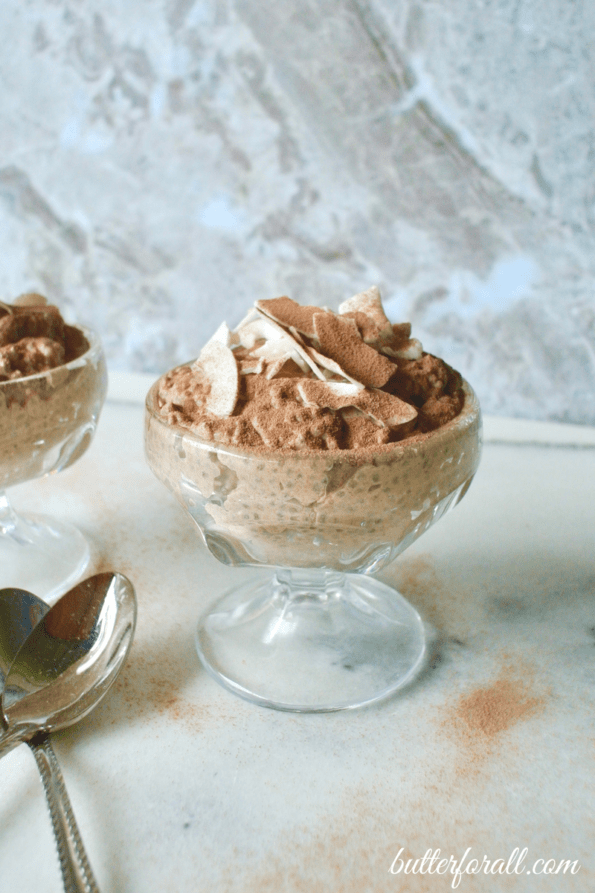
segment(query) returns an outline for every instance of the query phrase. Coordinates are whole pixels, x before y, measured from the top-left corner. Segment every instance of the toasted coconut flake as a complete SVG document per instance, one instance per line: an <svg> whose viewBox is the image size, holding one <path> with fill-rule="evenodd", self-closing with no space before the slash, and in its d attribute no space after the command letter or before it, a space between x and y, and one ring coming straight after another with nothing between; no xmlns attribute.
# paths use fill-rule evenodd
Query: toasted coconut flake
<svg viewBox="0 0 595 893"><path fill-rule="evenodd" d="M349 406L353 406L356 399L363 389L361 385L348 382L325 382L313 380L301 380L297 386L298 392L305 405L336 410Z"/></svg>
<svg viewBox="0 0 595 893"><path fill-rule="evenodd" d="M370 389L361 394L356 406L362 413L381 426L393 429L413 426L418 414L415 407L386 392L376 389Z"/></svg>
<svg viewBox="0 0 595 893"><path fill-rule="evenodd" d="M243 328L255 319L260 317L261 315L256 309L255 307L251 307L241 321L235 326L234 332L239 334Z"/></svg>
<svg viewBox="0 0 595 893"><path fill-rule="evenodd" d="M344 376L359 382L368 387L383 387L395 371L395 366L390 360L362 341L360 335L353 332L353 321L335 315L318 313L314 315L316 334L321 346L321 353L328 357L340 366Z"/></svg>
<svg viewBox="0 0 595 893"><path fill-rule="evenodd" d="M413 406L386 392L375 389L368 390L354 387L353 385L335 382L319 382L311 380L299 381L298 391L305 404L338 411L352 407L380 426L393 429L413 426L417 416L417 411Z"/></svg>
<svg viewBox="0 0 595 893"><path fill-rule="evenodd" d="M421 342L416 339L410 339L404 342L396 349L386 346L381 347L382 352L389 356L399 359L412 360L417 360L421 358L423 354L423 348Z"/></svg>
<svg viewBox="0 0 595 893"><path fill-rule="evenodd" d="M293 359L305 373L312 366L303 355L302 347L288 332L273 320L257 311L257 316L246 323L246 324L238 334L242 346L252 351L252 355L257 359L262 359L268 364L283 360Z"/></svg>
<svg viewBox="0 0 595 893"><path fill-rule="evenodd" d="M309 338L315 337L314 331L313 314L322 310L318 307L308 306L302 306L288 297L284 296L272 299L255 301L255 305L258 310L284 327L292 328Z"/></svg>
<svg viewBox="0 0 595 893"><path fill-rule="evenodd" d="M265 377L270 380L276 378L282 378L301 377L304 371L295 361L293 357L279 358L272 364L267 367Z"/></svg>
<svg viewBox="0 0 595 893"><path fill-rule="evenodd" d="M260 358L251 356L239 361L239 370L242 375L255 374L261 374L264 370L266 365L264 360L261 356Z"/></svg>
<svg viewBox="0 0 595 893"><path fill-rule="evenodd" d="M291 357L302 369L310 368L316 377L322 380L326 380L324 374L313 359L309 356L309 349L297 341L294 337L278 324L271 319L263 317L263 321L276 330L277 334L277 339L287 346L287 353L284 355L288 358ZM260 350L266 350L266 344L254 350L256 356ZM282 354L280 353L275 357L271 356L271 360L279 358ZM266 358L267 359L266 353L261 354Z"/></svg>
<svg viewBox="0 0 595 893"><path fill-rule="evenodd" d="M304 349L310 358L312 363L319 371L318 378L323 381L327 381L330 375L336 375L348 382L355 384L361 389L365 386L355 378L351 376L343 369L341 365L331 358L322 354L314 348L309 346L304 346ZM327 374L324 374L325 370Z"/></svg>
<svg viewBox="0 0 595 893"><path fill-rule="evenodd" d="M232 347L235 343L240 343L234 333L232 333L225 321L223 321L207 342L205 347L212 342L216 341L221 343L228 347Z"/></svg>
<svg viewBox="0 0 595 893"><path fill-rule="evenodd" d="M377 345L380 341L382 331L378 325L371 318L361 311L350 311L341 315L343 320L352 320L356 326L358 332L365 343L373 345Z"/></svg>
<svg viewBox="0 0 595 893"><path fill-rule="evenodd" d="M389 334L389 330L392 331L391 324L384 311L379 290L377 286L373 286L363 292L357 294L342 303L339 307L339 313L343 314L351 312L359 312L363 313L371 319L378 327L383 334Z"/></svg>
<svg viewBox="0 0 595 893"><path fill-rule="evenodd" d="M210 386L210 390L206 398L206 408L212 414L220 418L225 418L231 415L235 407L238 395L239 384L238 367L232 350L218 340L211 340L203 348L198 358L191 368L200 373Z"/></svg>
<svg viewBox="0 0 595 893"><path fill-rule="evenodd" d="M261 358L267 365L271 364L275 364L279 362L283 363L292 358L305 373L310 368L308 363L304 359L301 353L301 348L292 341L294 340L288 337L276 337L275 340L268 340L252 350L252 354L257 358Z"/></svg>
<svg viewBox="0 0 595 893"><path fill-rule="evenodd" d="M239 344L249 350L253 348L257 342L265 340L278 340L279 336L279 328L274 325L271 320L264 317L259 313L255 317L249 320L236 331L239 340Z"/></svg>

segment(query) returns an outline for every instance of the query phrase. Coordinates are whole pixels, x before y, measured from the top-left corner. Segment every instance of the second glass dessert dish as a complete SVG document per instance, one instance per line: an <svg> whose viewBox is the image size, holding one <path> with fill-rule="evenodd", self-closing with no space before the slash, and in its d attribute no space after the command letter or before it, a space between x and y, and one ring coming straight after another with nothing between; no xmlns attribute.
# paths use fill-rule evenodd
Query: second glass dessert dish
<svg viewBox="0 0 595 893"><path fill-rule="evenodd" d="M0 586L15 586L32 591L50 601L78 580L88 563L90 555L89 546L80 531L69 522L43 515L15 513L5 492L9 487L66 469L85 452L94 434L107 389L107 375L104 354L98 337L86 328L66 325L55 307L48 306L40 295L26 295L15 305L0 304Z"/></svg>
<svg viewBox="0 0 595 893"><path fill-rule="evenodd" d="M425 414L393 393L407 388L423 364L422 348L402 328L382 342L393 366L391 384L382 389L359 382L347 358L324 341L324 324L335 325L333 320L320 321L321 308L298 308L315 316L316 333L302 320L301 330L294 325L295 307L259 301L256 309L274 325L250 317L233 333L223 330L205 348L194 367L178 367L155 384L147 396L145 452L151 468L179 500L198 527L211 553L225 565L262 567L253 579L218 598L198 623L197 648L203 665L219 682L246 699L287 711L327 711L357 707L384 697L408 683L424 663L425 643L423 623L414 608L397 592L371 576L382 569L464 496L479 463L481 422L478 402L471 388L451 370L441 378L442 421L436 426L436 383ZM233 352L238 369L237 393L231 413L220 413L234 373L226 351ZM377 292L354 297L356 312L380 313ZM284 341L281 328L301 347L289 361L277 341ZM201 406L200 423L190 428L184 422L192 406ZM319 374L302 362L305 353L316 358ZM251 371L255 352L266 358L259 371ZM340 308L346 317L353 305L348 302ZM209 418L227 419L208 428ZM216 370L210 371L211 356L217 356ZM359 319L359 338L367 321ZM265 348L267 333L275 349Z"/></svg>

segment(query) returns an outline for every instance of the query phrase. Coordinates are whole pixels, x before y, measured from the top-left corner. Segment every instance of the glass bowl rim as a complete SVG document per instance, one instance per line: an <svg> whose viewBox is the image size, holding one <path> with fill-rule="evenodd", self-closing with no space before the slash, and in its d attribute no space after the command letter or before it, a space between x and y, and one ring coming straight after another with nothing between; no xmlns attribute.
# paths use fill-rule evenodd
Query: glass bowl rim
<svg viewBox="0 0 595 893"><path fill-rule="evenodd" d="M439 440L458 427L464 428L472 425L476 420L481 433L481 410L478 398L474 390L466 380L462 379L461 387L465 396L464 402L460 412L448 422L428 432L420 432L391 443L381 444L365 449L325 450L313 450L269 449L265 447L240 447L202 438L189 428L167 422L153 406L158 386L164 376L160 376L151 386L145 398L145 409L147 414L162 427L176 435L181 435L198 446L250 460L271 461L282 459L322 459L351 462L366 462L375 457L382 457L424 445L433 438ZM172 372L190 364L184 363L170 371Z"/></svg>

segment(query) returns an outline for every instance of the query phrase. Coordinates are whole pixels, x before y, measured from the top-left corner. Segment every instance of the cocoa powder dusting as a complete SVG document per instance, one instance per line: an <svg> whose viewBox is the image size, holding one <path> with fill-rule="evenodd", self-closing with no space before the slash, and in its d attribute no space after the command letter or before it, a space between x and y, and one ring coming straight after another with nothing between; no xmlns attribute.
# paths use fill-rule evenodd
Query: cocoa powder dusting
<svg viewBox="0 0 595 893"><path fill-rule="evenodd" d="M193 366L183 366L166 373L159 382L155 408L170 425L188 428L205 440L253 451L349 453L352 460L366 462L371 453L387 451L398 441L420 437L448 424L463 411L465 400L461 377L440 359L424 353L416 341L417 360L383 354L384 346L398 347L409 340L410 323L391 325L383 312L379 291L375 287L348 300L343 315L314 306L301 306L286 296L255 302L256 315L233 331L209 341Z"/></svg>
<svg viewBox="0 0 595 893"><path fill-rule="evenodd" d="M535 713L542 703L541 699L528 694L524 682L507 678L501 678L489 686L478 688L461 699L455 709L455 717L471 734L491 738L499 733L508 729L521 720Z"/></svg>
<svg viewBox="0 0 595 893"><path fill-rule="evenodd" d="M361 340L347 321L327 313L315 313L314 324L322 353L336 360L346 372L368 387L381 388L387 383L396 370L395 364Z"/></svg>
<svg viewBox="0 0 595 893"><path fill-rule="evenodd" d="M281 297L265 300L257 301L256 306L282 325L295 328L299 332L310 337L314 334L314 328L313 317L315 313L321 313L320 308L315 306L302 306L285 295Z"/></svg>
<svg viewBox="0 0 595 893"><path fill-rule="evenodd" d="M490 684L477 687L457 700L441 724L444 731L455 739L460 748L460 757L454 764L455 774L460 777L467 777L481 770L482 765L497 753L504 741L508 751L516 744L505 735L519 723L533 717L543 709L545 701L543 694L532 693L526 678L520 679L514 670L505 669L497 679Z"/></svg>

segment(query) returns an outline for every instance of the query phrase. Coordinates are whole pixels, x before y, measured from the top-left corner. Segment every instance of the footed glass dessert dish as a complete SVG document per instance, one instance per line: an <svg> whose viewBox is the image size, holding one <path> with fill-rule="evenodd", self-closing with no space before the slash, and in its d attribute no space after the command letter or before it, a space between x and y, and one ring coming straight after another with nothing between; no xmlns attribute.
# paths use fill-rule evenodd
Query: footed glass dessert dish
<svg viewBox="0 0 595 893"><path fill-rule="evenodd" d="M363 451L266 451L235 448L203 440L190 430L167 423L157 410L158 382L147 396L145 443L147 460L155 475L173 492L197 526L209 550L222 563L233 566L261 566L272 570L256 572L254 580L231 590L210 607L199 623L196 642L202 664L219 682L243 698L282 710L308 712L354 708L383 698L410 682L423 664L425 652L424 628L418 613L399 593L370 576L395 558L464 496L476 471L480 458L481 426L479 404L471 388L464 382L464 407L458 416L435 430Z"/></svg>
<svg viewBox="0 0 595 893"><path fill-rule="evenodd" d="M0 586L27 589L50 602L79 579L89 561L89 547L81 532L69 523L42 515L15 513L4 491L12 486L63 470L77 460L87 449L94 434L107 389L107 375L104 355L98 336L83 327L77 328L86 342L83 353L75 359L44 372L0 382Z"/></svg>

